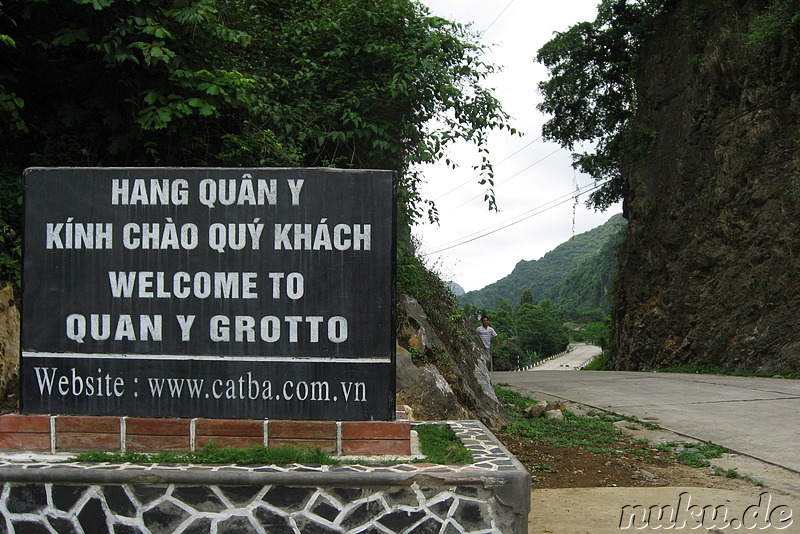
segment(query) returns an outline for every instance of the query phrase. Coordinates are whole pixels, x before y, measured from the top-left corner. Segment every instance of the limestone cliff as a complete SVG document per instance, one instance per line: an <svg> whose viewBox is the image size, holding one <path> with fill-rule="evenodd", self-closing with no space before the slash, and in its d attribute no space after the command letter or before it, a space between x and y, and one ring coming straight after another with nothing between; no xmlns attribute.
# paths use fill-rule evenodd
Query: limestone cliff
<svg viewBox="0 0 800 534"><path fill-rule="evenodd" d="M756 42L748 39L759 19L777 2L761 0L674 0L669 2L642 52L637 85L639 125L652 133L643 144L643 156L632 154L624 170L628 189L625 194L624 215L628 221L613 311L616 325L614 367L634 370L684 364L713 364L733 368L772 371L800 369L800 108L800 33L796 21L778 36Z"/></svg>
<svg viewBox="0 0 800 534"><path fill-rule="evenodd" d="M3 410L14 409L18 403L18 389L20 350L20 313L15 300L13 287L6 285L0 289L0 414Z"/></svg>
<svg viewBox="0 0 800 534"><path fill-rule="evenodd" d="M471 336L467 345L457 350L448 346L440 337L417 301L410 297L401 294L399 301L400 314L396 372L397 378L397 403L409 405L416 420L478 419L491 428L500 428L509 422L508 416L495 394L487 366L486 353L477 345L477 336ZM465 326L465 330L472 332L470 327Z"/></svg>

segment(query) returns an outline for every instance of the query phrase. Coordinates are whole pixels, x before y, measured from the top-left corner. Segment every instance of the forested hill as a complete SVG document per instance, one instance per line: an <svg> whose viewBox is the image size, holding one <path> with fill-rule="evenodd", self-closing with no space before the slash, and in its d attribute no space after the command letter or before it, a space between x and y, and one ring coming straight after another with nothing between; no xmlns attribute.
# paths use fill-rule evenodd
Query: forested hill
<svg viewBox="0 0 800 534"><path fill-rule="evenodd" d="M554 304L572 311L585 313L591 310L598 310L607 313L609 309L607 297L608 288L616 270L616 247L621 239L621 231L625 221L619 213L599 227L575 236L546 254L538 260L520 261L509 275L479 290L469 292L459 297L460 304L472 304L480 308L494 309L499 297L513 305L517 303L523 291L529 287L536 300L551 299Z"/></svg>

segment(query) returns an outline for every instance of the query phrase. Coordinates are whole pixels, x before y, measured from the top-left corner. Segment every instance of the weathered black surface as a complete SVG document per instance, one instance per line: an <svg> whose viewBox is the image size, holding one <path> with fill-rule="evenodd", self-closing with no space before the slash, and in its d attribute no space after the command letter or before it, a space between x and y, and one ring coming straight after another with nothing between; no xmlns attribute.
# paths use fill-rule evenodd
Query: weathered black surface
<svg viewBox="0 0 800 534"><path fill-rule="evenodd" d="M392 172L385 171L341 171L326 169L106 169L59 168L26 170L26 241L23 331L23 412L32 413L119 414L161 416L261 417L391 419L394 411L393 357L394 209ZM313 400L300 385L330 380L331 395ZM351 381L361 400L345 393ZM162 383L168 395L154 393Z"/></svg>

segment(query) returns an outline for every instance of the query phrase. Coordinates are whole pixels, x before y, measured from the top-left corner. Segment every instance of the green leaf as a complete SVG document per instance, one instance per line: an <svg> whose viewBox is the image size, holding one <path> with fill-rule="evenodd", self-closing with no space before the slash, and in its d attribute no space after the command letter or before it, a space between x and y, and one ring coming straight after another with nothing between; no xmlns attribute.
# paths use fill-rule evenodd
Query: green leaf
<svg viewBox="0 0 800 534"><path fill-rule="evenodd" d="M154 91L148 91L143 99L144 102L150 105L154 104L158 99L158 94Z"/></svg>
<svg viewBox="0 0 800 534"><path fill-rule="evenodd" d="M204 101L200 107L199 112L202 116L210 116L215 114L216 110L216 108L205 102Z"/></svg>
<svg viewBox="0 0 800 534"><path fill-rule="evenodd" d="M159 127L164 127L172 118L172 114L169 108L163 107L158 109L158 117L161 122Z"/></svg>
<svg viewBox="0 0 800 534"><path fill-rule="evenodd" d="M89 41L89 37L88 32L84 29L66 28L59 31L56 36L51 42L54 46L69 46L76 42L85 42Z"/></svg>

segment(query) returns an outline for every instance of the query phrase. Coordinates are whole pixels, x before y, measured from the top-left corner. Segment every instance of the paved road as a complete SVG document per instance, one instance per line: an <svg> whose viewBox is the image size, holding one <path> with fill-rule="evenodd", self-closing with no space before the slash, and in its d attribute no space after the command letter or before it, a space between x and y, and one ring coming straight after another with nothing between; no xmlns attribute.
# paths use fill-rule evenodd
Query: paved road
<svg viewBox="0 0 800 534"><path fill-rule="evenodd" d="M580 344L574 346L574 350L561 357L548 361L531 369L536 371L543 370L573 370L582 368L585 365L595 356L602 352L599 347L591 345Z"/></svg>
<svg viewBox="0 0 800 534"><path fill-rule="evenodd" d="M493 373L494 383L507 383L522 389L531 397L545 400L559 398L636 417L699 440L712 441L733 450L795 471L800 473L800 380L688 374L546 370L536 371Z"/></svg>

